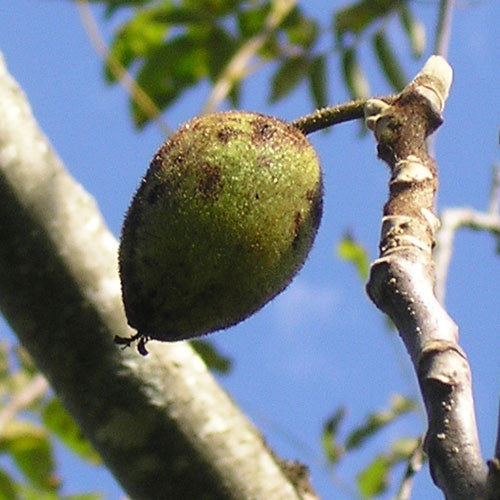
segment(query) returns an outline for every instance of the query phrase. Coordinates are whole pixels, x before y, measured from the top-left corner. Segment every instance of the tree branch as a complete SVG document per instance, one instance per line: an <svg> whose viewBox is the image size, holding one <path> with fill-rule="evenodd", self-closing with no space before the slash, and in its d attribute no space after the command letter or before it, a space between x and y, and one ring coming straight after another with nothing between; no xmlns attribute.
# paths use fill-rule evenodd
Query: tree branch
<svg viewBox="0 0 500 500"><path fill-rule="evenodd" d="M114 335L131 336L122 307L117 265L117 242L105 226L93 199L69 175L36 124L28 104L0 58L0 235L0 306L3 313L36 363L79 424L84 434L101 454L107 466L132 498L149 500L173 498L234 499L299 499L301 495L287 478L258 433L215 382L199 358L186 343L151 345L150 355L144 359L132 349L120 350L113 342Z"/></svg>
<svg viewBox="0 0 500 500"><path fill-rule="evenodd" d="M342 122L363 118L364 116L364 107L366 103L366 99L361 99L319 109L310 114L300 117L289 124L299 129L306 135Z"/></svg>
<svg viewBox="0 0 500 500"><path fill-rule="evenodd" d="M436 37L434 47L434 54L439 55L446 58L448 51L451 34L452 17L454 8L455 0L440 0L440 5L438 19L436 29Z"/></svg>
<svg viewBox="0 0 500 500"><path fill-rule="evenodd" d="M421 469L424 462L424 454L421 439L417 447L416 447L409 460L395 499L396 500L410 500L414 481L417 474Z"/></svg>
<svg viewBox="0 0 500 500"><path fill-rule="evenodd" d="M452 254L454 237L457 230L461 228L467 228L480 231L488 231L500 239L500 217L498 214L484 213L468 208L454 208L443 210L441 217L441 227L437 235L437 241L435 257L436 267L436 276L435 293L441 303L444 303L446 289L446 279Z"/></svg>
<svg viewBox="0 0 500 500"><path fill-rule="evenodd" d="M446 281L453 250L453 243L456 232L462 228L467 228L479 231L487 231L497 238L498 244L498 248L500 251L500 220L499 207L500 193L499 189L500 179L500 169L497 165L493 170L493 177L490 198L487 212L481 212L468 208L452 208L443 210L440 217L441 224L439 230L436 235L436 247L434 253L434 259L436 267L436 276L434 290L439 301L444 304L446 289Z"/></svg>
<svg viewBox="0 0 500 500"><path fill-rule="evenodd" d="M372 265L367 290L373 302L393 320L414 364L428 416L428 430L424 445L425 450L429 456L431 472L434 481L443 491L447 499L477 499L485 497L486 469L480 450L473 404L470 369L465 354L458 343L458 328L437 300L433 291L434 274L432 252L438 220L434 213L435 194L437 187L437 166L426 150L425 140L442 122L441 114L452 81L452 70L444 59L438 56L432 56L418 75L391 104L378 100L369 100L365 107L366 125L373 130L378 143L378 154L390 167L389 199L384 208L380 246L380 256Z"/></svg>

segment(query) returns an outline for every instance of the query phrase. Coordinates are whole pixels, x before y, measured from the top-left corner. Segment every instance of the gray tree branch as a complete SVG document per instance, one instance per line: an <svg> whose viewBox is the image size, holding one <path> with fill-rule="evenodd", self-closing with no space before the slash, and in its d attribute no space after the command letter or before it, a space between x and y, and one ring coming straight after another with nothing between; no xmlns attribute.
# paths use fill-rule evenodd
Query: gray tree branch
<svg viewBox="0 0 500 500"><path fill-rule="evenodd" d="M435 195L437 188L437 166L427 152L425 139L442 123L441 113L452 81L452 70L442 57L432 56L418 75L390 104L381 100L369 100L365 107L366 125L373 130L378 143L378 155L390 166L389 198L384 208L380 245L380 256L372 265L367 290L373 302L393 320L408 351L417 374L428 418L428 430L424 444L429 460L433 480L442 490L448 500L484 499L486 490L486 468L480 450L474 410L470 368L465 354L458 343L458 328L434 295L434 267L432 254L438 222L434 212Z"/></svg>
<svg viewBox="0 0 500 500"><path fill-rule="evenodd" d="M499 188L500 168L495 167L493 173L492 186L489 204L487 212L482 212L469 208L448 208L442 211L440 218L441 222L439 230L436 235L436 247L434 253L434 259L436 266L435 293L439 301L444 304L446 289L446 280L453 251L453 244L456 232L462 228L466 228L478 231L486 231L492 234L497 240L497 245L500 251L500 222L499 203L500 197Z"/></svg>
<svg viewBox="0 0 500 500"><path fill-rule="evenodd" d="M36 124L26 99L0 59L0 304L2 312L36 363L128 494L136 500L195 499L304 499L284 473L258 433L215 382L199 358L186 343L167 344L151 343L149 356L141 357L133 349L121 350L113 343L113 335L128 337L131 333L123 312L117 268L117 242L106 227L93 199L69 175Z"/></svg>

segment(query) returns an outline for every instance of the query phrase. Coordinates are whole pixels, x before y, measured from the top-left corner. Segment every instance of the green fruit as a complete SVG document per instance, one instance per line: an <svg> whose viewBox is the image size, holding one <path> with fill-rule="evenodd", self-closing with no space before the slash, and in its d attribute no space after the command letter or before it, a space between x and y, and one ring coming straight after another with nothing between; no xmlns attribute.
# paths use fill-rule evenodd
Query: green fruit
<svg viewBox="0 0 500 500"><path fill-rule="evenodd" d="M129 324L139 332L130 339L117 339L118 343L126 344L139 339L139 349L145 354L144 343L150 339L172 341L190 338L234 325L259 309L286 287L302 265L312 245L321 216L322 198L321 172L317 156L309 142L299 130L277 119L255 113L232 111L201 116L185 124L166 141L156 153L127 213L122 232L119 257L123 299Z"/></svg>

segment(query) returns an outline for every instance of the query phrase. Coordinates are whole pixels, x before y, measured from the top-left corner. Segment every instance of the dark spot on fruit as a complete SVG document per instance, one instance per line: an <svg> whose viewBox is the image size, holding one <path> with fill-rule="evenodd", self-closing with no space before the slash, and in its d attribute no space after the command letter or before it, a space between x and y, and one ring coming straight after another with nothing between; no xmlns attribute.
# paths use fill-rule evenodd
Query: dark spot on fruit
<svg viewBox="0 0 500 500"><path fill-rule="evenodd" d="M258 118L252 121L253 132L252 137L252 142L260 142L269 140L273 136L276 131L276 128L270 124L268 120L260 118Z"/></svg>
<svg viewBox="0 0 500 500"><path fill-rule="evenodd" d="M183 155L179 153L173 159L173 163L177 166L181 166L185 163L185 159Z"/></svg>
<svg viewBox="0 0 500 500"><path fill-rule="evenodd" d="M311 203L314 199L316 195L314 190L308 190L306 193L306 200Z"/></svg>
<svg viewBox="0 0 500 500"><path fill-rule="evenodd" d="M258 158L257 157L256 163L257 161L257 167L262 168L267 168L271 167L272 163L272 162L268 157L262 156Z"/></svg>
<svg viewBox="0 0 500 500"><path fill-rule="evenodd" d="M258 200L259 198L259 194L257 193L255 193L255 199Z"/></svg>
<svg viewBox="0 0 500 500"><path fill-rule="evenodd" d="M302 239L303 234L302 234L301 230L303 226L303 220L301 212L296 212L294 218L294 238L292 242L292 247L293 251L296 251L300 246L300 242L301 242L303 238Z"/></svg>
<svg viewBox="0 0 500 500"><path fill-rule="evenodd" d="M198 189L201 194L206 198L215 198L220 192L222 188L221 179L221 170L219 166L211 164L207 162L202 164L200 171L200 178L198 182Z"/></svg>
<svg viewBox="0 0 500 500"><path fill-rule="evenodd" d="M201 121L203 120L193 120L193 121L189 123L189 127L182 127L181 132L189 133L192 130L199 130L200 128L204 128L207 126Z"/></svg>
<svg viewBox="0 0 500 500"><path fill-rule="evenodd" d="M178 138L174 138L174 140L163 143L151 161L150 166L154 168L163 169L165 168L164 162L165 158L171 158L175 155L174 151L179 150L182 145L182 143Z"/></svg>
<svg viewBox="0 0 500 500"><path fill-rule="evenodd" d="M238 134L237 133L234 129L228 128L223 128L217 132L217 137L220 142L224 144L227 144L231 138Z"/></svg>
<svg viewBox="0 0 500 500"><path fill-rule="evenodd" d="M301 212L296 212L294 219L294 234L295 238L297 237L300 231L301 224L302 220L302 216Z"/></svg>

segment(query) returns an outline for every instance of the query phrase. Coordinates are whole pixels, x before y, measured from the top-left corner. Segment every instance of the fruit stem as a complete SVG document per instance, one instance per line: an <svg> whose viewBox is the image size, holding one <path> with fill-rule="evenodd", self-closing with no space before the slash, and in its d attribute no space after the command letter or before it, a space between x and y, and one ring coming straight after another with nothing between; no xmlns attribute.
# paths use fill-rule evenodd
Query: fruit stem
<svg viewBox="0 0 500 500"><path fill-rule="evenodd" d="M312 113L299 118L289 124L299 129L306 135L311 133L331 126L340 123L352 120L364 118L364 107L366 103L367 99L361 99L337 105L325 107L317 110Z"/></svg>

